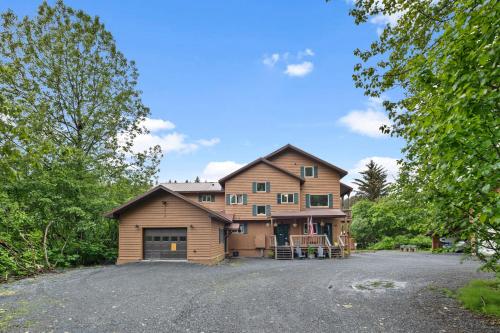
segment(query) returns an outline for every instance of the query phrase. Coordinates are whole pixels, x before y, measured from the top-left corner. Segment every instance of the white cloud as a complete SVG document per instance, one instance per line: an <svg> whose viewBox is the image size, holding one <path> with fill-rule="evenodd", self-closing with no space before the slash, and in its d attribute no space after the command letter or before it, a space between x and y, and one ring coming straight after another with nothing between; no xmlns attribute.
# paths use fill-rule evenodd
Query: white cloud
<svg viewBox="0 0 500 333"><path fill-rule="evenodd" d="M286 70L283 72L287 75L293 77L302 77L307 75L312 72L312 71L314 67L313 63L308 61L305 61L299 64L291 64L287 65Z"/></svg>
<svg viewBox="0 0 500 333"><path fill-rule="evenodd" d="M274 68L275 66L280 65L279 67L283 69L283 73L289 76L294 77L302 77L307 75L313 70L314 66L311 61L302 61L303 58L308 57L313 57L315 54L313 50L307 47L306 49L299 51L295 54L290 54L290 52L278 53L274 53L270 55L264 55L262 62L265 65L270 68Z"/></svg>
<svg viewBox="0 0 500 333"><path fill-rule="evenodd" d="M304 57L309 56L311 57L315 55L315 53L309 48L304 49L306 50L300 51L298 52L297 57L299 59L303 58Z"/></svg>
<svg viewBox="0 0 500 333"><path fill-rule="evenodd" d="M273 53L271 56L265 55L263 58L263 64L269 67L274 67L274 66L280 59L280 55L277 53Z"/></svg>
<svg viewBox="0 0 500 333"><path fill-rule="evenodd" d="M219 162L209 162L203 170L201 178L208 181L218 181L219 179L244 166L246 164L242 164L232 161L221 161Z"/></svg>
<svg viewBox="0 0 500 333"><path fill-rule="evenodd" d="M137 152L142 152L157 145L161 147L163 153L166 154L174 152L179 153L190 153L195 151L202 147L212 147L220 142L220 138L202 139L191 141L186 134L176 132L166 133L168 131L176 127L171 121L161 119L145 118L141 125L149 131L149 133L139 135L134 139L132 151ZM123 135L119 135L119 141L124 142L127 138Z"/></svg>
<svg viewBox="0 0 500 333"><path fill-rule="evenodd" d="M376 138L379 137L383 137L384 135L379 128L383 125L390 125L391 123L384 111L382 105L382 98L375 98L371 97L368 102L365 110L353 110L339 119L339 123L349 128L353 132Z"/></svg>
<svg viewBox="0 0 500 333"><path fill-rule="evenodd" d="M213 138L211 139L203 139L197 140L197 142L199 145L208 147L213 146L221 142L219 138Z"/></svg>
<svg viewBox="0 0 500 333"><path fill-rule="evenodd" d="M353 168L349 170L349 173L345 181L351 186L356 189L356 185L352 181L357 178L360 178L361 176L360 172L366 170L366 165L372 160L377 164L382 166L387 172L387 178L388 182L395 182L398 176L400 168L397 163L398 159L390 157L385 157L373 156L364 158L358 161Z"/></svg>
<svg viewBox="0 0 500 333"><path fill-rule="evenodd" d="M142 126L143 126L149 130L149 131L154 132L161 130L170 130L175 128L175 125L171 122L170 121L161 119L145 118L143 122L142 121Z"/></svg>

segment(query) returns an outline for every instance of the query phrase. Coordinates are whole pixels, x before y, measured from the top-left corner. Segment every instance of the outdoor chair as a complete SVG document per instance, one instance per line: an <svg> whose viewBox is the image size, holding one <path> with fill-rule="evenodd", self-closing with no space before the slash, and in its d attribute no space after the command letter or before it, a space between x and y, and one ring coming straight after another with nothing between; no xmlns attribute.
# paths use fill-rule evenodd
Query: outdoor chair
<svg viewBox="0 0 500 333"><path fill-rule="evenodd" d="M297 257L297 258L302 259L306 258L305 257L305 256L302 252L301 248L298 244L296 247L295 253L296 251Z"/></svg>
<svg viewBox="0 0 500 333"><path fill-rule="evenodd" d="M322 259L326 258L325 257L324 250L322 246L320 246L322 245L318 246L317 251L317 258Z"/></svg>

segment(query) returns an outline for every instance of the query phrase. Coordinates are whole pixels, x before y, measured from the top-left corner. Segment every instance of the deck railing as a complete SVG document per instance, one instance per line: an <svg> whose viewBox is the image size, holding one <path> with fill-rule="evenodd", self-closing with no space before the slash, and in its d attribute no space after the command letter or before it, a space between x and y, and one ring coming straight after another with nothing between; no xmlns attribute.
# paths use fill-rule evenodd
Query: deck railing
<svg viewBox="0 0 500 333"><path fill-rule="evenodd" d="M344 255L345 243L343 237L344 236L339 236L338 238L340 250L341 256L343 259Z"/></svg>
<svg viewBox="0 0 500 333"><path fill-rule="evenodd" d="M290 245L293 247L297 246L297 245L301 247L306 247L310 245L314 247L321 245L325 247L327 246L331 246L327 236L325 235L290 235Z"/></svg>

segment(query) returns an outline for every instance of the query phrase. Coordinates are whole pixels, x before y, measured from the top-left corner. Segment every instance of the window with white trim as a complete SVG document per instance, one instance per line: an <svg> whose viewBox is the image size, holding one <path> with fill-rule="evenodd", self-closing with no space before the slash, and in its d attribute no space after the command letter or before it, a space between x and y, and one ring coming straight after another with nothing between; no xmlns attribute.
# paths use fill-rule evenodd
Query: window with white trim
<svg viewBox="0 0 500 333"><path fill-rule="evenodd" d="M313 207L328 207L329 205L329 200L328 195L310 195L310 206Z"/></svg>
<svg viewBox="0 0 500 333"><path fill-rule="evenodd" d="M292 193L284 193L286 194L281 194L281 203L283 204L290 203L294 203L294 194Z"/></svg>
<svg viewBox="0 0 500 333"><path fill-rule="evenodd" d="M230 197L230 204L232 205L243 204L243 194L231 194Z"/></svg>
<svg viewBox="0 0 500 333"><path fill-rule="evenodd" d="M257 182L256 185L256 192L266 192L267 190L266 186L266 182Z"/></svg>
<svg viewBox="0 0 500 333"><path fill-rule="evenodd" d="M256 206L256 214L259 215L266 215L266 206L264 205L259 205L261 206Z"/></svg>
<svg viewBox="0 0 500 333"><path fill-rule="evenodd" d="M307 177L314 177L314 167L312 166L305 166L304 169L304 176Z"/></svg>
<svg viewBox="0 0 500 333"><path fill-rule="evenodd" d="M203 202L214 202L214 196L211 194L203 194L201 195L200 196L200 201Z"/></svg>
<svg viewBox="0 0 500 333"><path fill-rule="evenodd" d="M309 224L307 221L303 226L303 233L305 234L309 234L308 230L309 228ZM313 222L313 234L317 234L318 228L318 224L317 222Z"/></svg>

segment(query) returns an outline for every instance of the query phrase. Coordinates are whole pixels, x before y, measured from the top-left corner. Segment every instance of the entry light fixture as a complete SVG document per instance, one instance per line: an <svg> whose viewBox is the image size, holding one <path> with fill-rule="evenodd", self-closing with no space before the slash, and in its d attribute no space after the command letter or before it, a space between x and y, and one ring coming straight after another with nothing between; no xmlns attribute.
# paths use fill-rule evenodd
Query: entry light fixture
<svg viewBox="0 0 500 333"><path fill-rule="evenodd" d="M139 225L137 223L135 226L136 229L139 229Z"/></svg>

